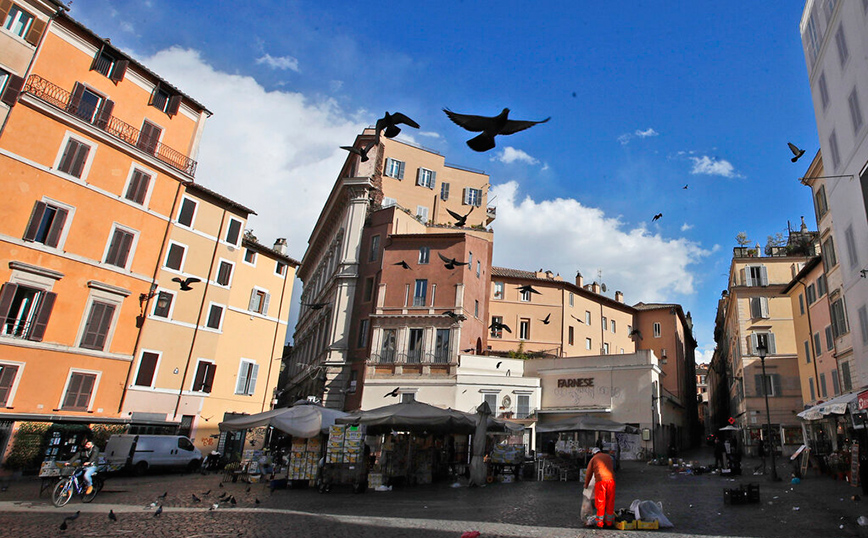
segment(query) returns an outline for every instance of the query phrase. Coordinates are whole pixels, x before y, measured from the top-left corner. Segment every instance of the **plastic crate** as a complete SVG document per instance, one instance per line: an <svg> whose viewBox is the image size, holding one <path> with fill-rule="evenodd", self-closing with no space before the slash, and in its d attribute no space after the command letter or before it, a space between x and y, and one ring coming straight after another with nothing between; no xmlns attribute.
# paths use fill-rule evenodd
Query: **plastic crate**
<svg viewBox="0 0 868 538"><path fill-rule="evenodd" d="M637 527L637 523L636 519L631 521L617 521L614 523L614 527L619 530L635 530Z"/></svg>
<svg viewBox="0 0 868 538"><path fill-rule="evenodd" d="M749 483L745 489L748 503L760 503L760 488L759 484L755 483Z"/></svg>
<svg viewBox="0 0 868 538"><path fill-rule="evenodd" d="M641 520L636 520L636 530L655 530L659 529L659 521L656 519L649 521Z"/></svg>

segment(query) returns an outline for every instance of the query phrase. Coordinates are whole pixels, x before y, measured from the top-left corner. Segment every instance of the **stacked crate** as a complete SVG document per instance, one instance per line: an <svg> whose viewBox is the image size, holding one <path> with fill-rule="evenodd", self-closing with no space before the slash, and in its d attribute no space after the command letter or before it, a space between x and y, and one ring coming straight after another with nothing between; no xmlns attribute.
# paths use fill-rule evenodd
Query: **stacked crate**
<svg viewBox="0 0 868 538"><path fill-rule="evenodd" d="M294 438L291 447L290 463L287 475L287 480L314 480L316 477L318 460L321 458L322 444L320 438L315 437L310 439L298 438Z"/></svg>

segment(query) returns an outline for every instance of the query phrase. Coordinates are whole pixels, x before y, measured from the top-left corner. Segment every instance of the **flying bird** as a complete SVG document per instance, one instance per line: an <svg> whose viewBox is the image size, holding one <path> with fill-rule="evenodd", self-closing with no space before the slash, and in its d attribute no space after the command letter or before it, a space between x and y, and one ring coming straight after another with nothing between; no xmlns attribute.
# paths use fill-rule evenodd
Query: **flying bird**
<svg viewBox="0 0 868 538"><path fill-rule="evenodd" d="M632 329L628 335L629 337L634 338L632 337L637 337L641 340L643 340L643 338L639 329Z"/></svg>
<svg viewBox="0 0 868 538"><path fill-rule="evenodd" d="M454 320L455 321L462 321L466 319L466 318L463 314L457 313L454 312L450 310L451 311L445 311L442 315L448 316Z"/></svg>
<svg viewBox="0 0 868 538"><path fill-rule="evenodd" d="M396 387L395 389L388 393L384 395L384 399L386 397L392 396L390 397L397 397L399 392L400 387Z"/></svg>
<svg viewBox="0 0 868 538"><path fill-rule="evenodd" d="M201 499L194 494L190 494L192 495L192 500L195 502L201 502Z"/></svg>
<svg viewBox="0 0 868 538"><path fill-rule="evenodd" d="M524 293L531 293L542 294L531 286L533 285L525 285L515 288L518 290Z"/></svg>
<svg viewBox="0 0 868 538"><path fill-rule="evenodd" d="M163 506L161 504L154 513L154 517L158 517L162 514L163 510Z"/></svg>
<svg viewBox="0 0 868 538"><path fill-rule="evenodd" d="M464 353L469 353L475 351L475 348L468 348L461 351Z"/></svg>
<svg viewBox="0 0 868 538"><path fill-rule="evenodd" d="M455 123L466 130L472 132L480 132L483 133L467 141L467 145L472 149L478 152L482 152L495 148L495 136L513 134L529 128L537 124L549 121L550 117L540 121L514 120L508 119L509 109L505 107L499 115L491 117L461 114L453 112L448 109L444 108L446 115Z"/></svg>
<svg viewBox="0 0 868 538"><path fill-rule="evenodd" d="M368 145L363 148L357 148L353 146L340 146L340 148L348 151L349 152L360 156L360 162L365 162L369 160L368 153L371 148L377 145L377 141L373 139Z"/></svg>
<svg viewBox="0 0 868 538"><path fill-rule="evenodd" d="M117 521L117 517L113 511L113 510L110 509L110 511L108 515L108 518L112 521Z"/></svg>
<svg viewBox="0 0 868 538"><path fill-rule="evenodd" d="M576 316L571 314L571 317L576 320L576 321L580 323L584 323L584 321Z"/></svg>
<svg viewBox="0 0 868 538"><path fill-rule="evenodd" d="M303 303L302 302L303 306L307 306L312 310L318 310L323 308L329 304L330 303ZM221 483L220 487L223 487Z"/></svg>
<svg viewBox="0 0 868 538"><path fill-rule="evenodd" d="M550 318L551 314L549 313L544 319L540 320L545 325L551 324L550 323Z"/></svg>
<svg viewBox="0 0 868 538"><path fill-rule="evenodd" d="M404 268L405 269L410 270L411 268L407 262L403 260L400 261L395 263L392 265L400 266Z"/></svg>
<svg viewBox="0 0 868 538"><path fill-rule="evenodd" d="M663 215L662 213L657 213L659 214L655 214L652 219L652 222L659 220Z"/></svg>
<svg viewBox="0 0 868 538"><path fill-rule="evenodd" d="M496 364L496 369L499 369L502 363L502 361L498 361Z"/></svg>
<svg viewBox="0 0 868 538"><path fill-rule="evenodd" d="M393 138L401 132L401 128L397 124L404 124L414 128L419 128L419 124L407 116L399 112L391 114L387 111L383 118L378 119L375 125L377 136L378 137L385 128L384 136L388 138Z"/></svg>
<svg viewBox="0 0 868 538"><path fill-rule="evenodd" d="M503 330L511 334L511 330L506 324L499 322L492 322L492 323L489 327L492 331L496 331Z"/></svg>
<svg viewBox="0 0 868 538"><path fill-rule="evenodd" d="M446 210L455 220L456 218L455 226L462 227L466 225L466 221L468 217L472 212L476 206L471 206L470 211L465 215L461 215L451 210L447 209Z"/></svg>
<svg viewBox="0 0 868 538"><path fill-rule="evenodd" d="M805 153L805 150L799 148L792 143L788 142L788 146L794 156L791 160L793 163L797 162L800 157Z"/></svg>
<svg viewBox="0 0 868 538"><path fill-rule="evenodd" d="M469 264L466 262L461 262L453 258L448 258L444 256L439 252L438 255L444 263L446 269L452 270L456 268L456 266L465 266Z"/></svg>
<svg viewBox="0 0 868 538"><path fill-rule="evenodd" d="M204 493L203 496L208 496L211 492L210 488L209 490Z"/></svg>
<svg viewBox="0 0 868 538"><path fill-rule="evenodd" d="M188 291L192 290L191 284L201 282L201 279L194 277L187 277L186 279L182 279L178 277L174 277L171 281L179 283L181 291Z"/></svg>
<svg viewBox="0 0 868 538"><path fill-rule="evenodd" d="M688 184L685 184L683 187L684 190L687 190L688 188Z"/></svg>

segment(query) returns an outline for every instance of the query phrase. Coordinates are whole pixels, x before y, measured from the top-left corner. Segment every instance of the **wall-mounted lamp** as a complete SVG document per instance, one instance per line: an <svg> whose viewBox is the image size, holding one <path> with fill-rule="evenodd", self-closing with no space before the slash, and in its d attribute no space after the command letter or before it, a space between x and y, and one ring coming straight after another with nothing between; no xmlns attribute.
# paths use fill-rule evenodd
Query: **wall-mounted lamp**
<svg viewBox="0 0 868 538"><path fill-rule="evenodd" d="M809 180L822 179L848 178L853 179L855 175L852 174L840 175L820 176L804 177L797 178L803 185L807 185Z"/></svg>
<svg viewBox="0 0 868 538"><path fill-rule="evenodd" d="M156 284L152 284L151 289L147 294L143 293L139 295L140 308L143 308L145 303L154 297L158 295L157 304L158 308L164 309L168 307L170 302L170 298L168 294L159 293L156 289Z"/></svg>
<svg viewBox="0 0 868 538"><path fill-rule="evenodd" d="M177 374L179 373L179 369L176 367L175 369L174 367L173 374Z"/></svg>

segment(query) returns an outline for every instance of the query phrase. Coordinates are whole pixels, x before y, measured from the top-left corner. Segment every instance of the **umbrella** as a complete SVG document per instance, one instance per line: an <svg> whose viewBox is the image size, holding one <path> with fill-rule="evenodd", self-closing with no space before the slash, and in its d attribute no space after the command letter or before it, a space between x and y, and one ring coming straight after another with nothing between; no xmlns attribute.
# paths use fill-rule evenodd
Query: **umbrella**
<svg viewBox="0 0 868 538"><path fill-rule="evenodd" d="M473 415L455 410L436 407L432 405L416 401L393 404L367 411L358 411L337 419L336 424L358 424L367 426L368 432L375 434L380 432L385 433L395 430L435 433L435 432L469 434L473 433L476 428L476 421Z"/></svg>
<svg viewBox="0 0 868 538"><path fill-rule="evenodd" d="M472 455L470 467L470 484L480 486L485 484L487 474L484 461L486 442L486 434L488 427L489 419L491 412L487 402L482 402L477 409L477 424L473 435L472 446Z"/></svg>
<svg viewBox="0 0 868 538"><path fill-rule="evenodd" d="M264 426L270 426L296 437L309 438L314 437L325 431L334 424L336 419L348 415L345 412L327 408L304 401L300 401L291 407L276 409L258 414L248 415L221 422L218 427L220 431L244 430Z"/></svg>
<svg viewBox="0 0 868 538"><path fill-rule="evenodd" d="M579 416L549 423L538 424L536 430L539 433L554 432L577 431L594 431L617 432L637 433L638 431L635 427L603 418L590 416Z"/></svg>

